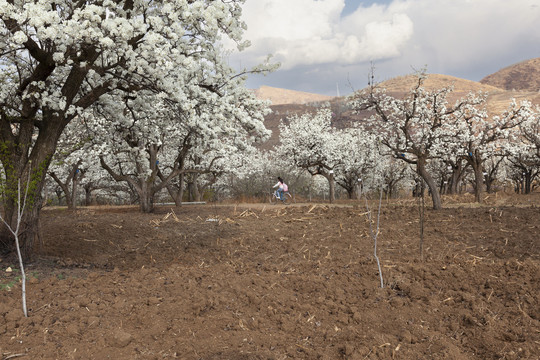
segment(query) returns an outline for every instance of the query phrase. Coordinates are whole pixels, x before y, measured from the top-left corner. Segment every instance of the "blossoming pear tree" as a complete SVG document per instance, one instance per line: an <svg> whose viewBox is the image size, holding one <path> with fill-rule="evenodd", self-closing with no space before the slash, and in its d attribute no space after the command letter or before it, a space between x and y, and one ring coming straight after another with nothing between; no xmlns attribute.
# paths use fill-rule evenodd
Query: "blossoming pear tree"
<svg viewBox="0 0 540 360"><path fill-rule="evenodd" d="M297 167L305 170L313 176L317 175L321 175L328 181L329 189L329 199L331 203L335 201L335 172L339 166L343 163L340 141L343 135L341 131L333 127L331 123L332 113L330 109L326 107L318 110L315 114L305 113L301 115L294 114L287 119L288 124L282 121L279 126L280 134L280 143L276 150L279 155L282 159L286 159Z"/></svg>
<svg viewBox="0 0 540 360"><path fill-rule="evenodd" d="M380 189L380 184L384 185L383 190L386 196L391 198L399 194L399 190L406 191L411 189L415 186L414 179L414 172L409 164L398 159L392 156L381 156L379 157L381 165L377 164L377 168L380 173L378 176L382 179L378 183L374 183L371 187L372 190L376 190L378 185Z"/></svg>
<svg viewBox="0 0 540 360"><path fill-rule="evenodd" d="M534 106L530 105L528 115L524 121L519 124L519 131L511 131L508 141L504 143L504 148L507 154L509 168L508 172L516 185L516 191L524 193L531 193L533 182L540 174L540 106Z"/></svg>
<svg viewBox="0 0 540 360"><path fill-rule="evenodd" d="M445 194L457 194L461 191L461 186L467 177L469 166L463 157L463 153L462 149L457 149L458 145L453 146L449 143L449 147L443 152L439 153L439 164L437 164L440 179L443 181L442 188Z"/></svg>
<svg viewBox="0 0 540 360"><path fill-rule="evenodd" d="M427 90L423 85L427 75L424 71L417 73L417 82L404 97L397 97L387 94L386 90L376 84L372 83L366 88L351 95L349 105L356 111L371 111L373 115L366 120L365 125L366 131L372 131L380 137L381 143L391 150L395 157L414 166L417 173L426 183L430 190L434 209L441 209L442 205L439 190L433 176L429 170L429 163L438 157L440 153L444 151L445 125L461 108L467 104L475 105L478 101L475 97L469 97L457 100L454 105L450 105L448 98L452 91L451 86L433 90Z"/></svg>
<svg viewBox="0 0 540 360"><path fill-rule="evenodd" d="M377 144L378 140L375 136L357 128L341 129L339 138L342 162L335 169L335 179L337 184L347 191L348 198L351 199L359 195L360 189L366 187L371 188L370 183L378 182L373 188L380 187L383 180L381 176L383 172L383 168L387 163L378 151Z"/></svg>
<svg viewBox="0 0 540 360"><path fill-rule="evenodd" d="M87 155L92 153L92 144L90 140L83 135L84 131L84 127L87 121L79 117L78 121L68 124L59 139L56 151L49 167L48 174L53 181L59 186L64 195L68 209L75 209L77 204L77 196L78 190L90 167L94 164L97 159Z"/></svg>
<svg viewBox="0 0 540 360"><path fill-rule="evenodd" d="M241 39L245 24L240 20L242 0L215 1L207 0L152 1L140 0L69 1L65 0L42 0L28 1L0 0L0 68L0 161L4 169L6 199L4 213L6 221L11 224L14 220L16 205L15 193L18 179L27 179L26 174L31 173L29 205L22 223L25 224L21 246L26 256L30 255L37 226L44 180L59 139L65 127L107 94L122 93L132 96L143 90L166 94L179 103L185 100L182 79L189 79L193 68L197 70L200 63L215 64L218 71L223 61L216 44L224 36L238 43L240 49L248 44ZM0 237L0 252L11 252L14 248L14 238L4 231ZM219 90L210 83L201 83L199 88L214 92Z"/></svg>
<svg viewBox="0 0 540 360"><path fill-rule="evenodd" d="M199 174L216 172L215 161L233 154L238 149L249 145L254 141L266 139L270 134L263 125L264 116L269 110L266 102L255 99L254 94L248 90L236 78L231 81L220 85L220 91L213 92L206 90L206 94L193 97L193 92L200 93L199 81L190 85L186 84L182 91L194 90L186 95L187 102L180 103L162 98L151 93L131 99L127 98L122 101L114 101L101 109L100 126L107 130L96 132L93 137L95 143L102 144L99 157L101 165L116 181L129 183L136 191L140 200L141 212L153 212L154 198L157 193L166 188L171 192L173 179L189 173L190 184L196 183ZM173 196L176 203L181 203L181 191L177 191ZM200 200L196 187L191 187L196 198ZM180 180L178 190L184 185ZM187 168L189 162L193 167Z"/></svg>
<svg viewBox="0 0 540 360"><path fill-rule="evenodd" d="M236 154L227 161L228 169L222 177L218 180L214 186L220 198L228 196L238 198L246 197L251 198L258 198L264 201L268 201L268 198L275 189L271 188L276 184L278 176L283 178L288 187L291 194L297 194L301 186L298 181L300 174L304 170L299 170L290 163L288 159L284 159L273 149L264 149L253 146L244 149Z"/></svg>
<svg viewBox="0 0 540 360"><path fill-rule="evenodd" d="M240 174L246 172L245 168L250 159L250 155L255 149L251 146L244 147L222 138L218 141L214 141L213 144L208 144L203 147L195 147L189 156L186 164L177 181L171 183L167 188L176 205L180 207L184 191L184 187L187 191L187 197L189 201L202 201L204 194L212 188L213 190L213 199L217 199L226 195L230 195L230 188L235 179L243 175ZM243 191L237 194L238 197L247 195Z"/></svg>
<svg viewBox="0 0 540 360"><path fill-rule="evenodd" d="M486 95L478 96L469 95L470 101L462 104L452 115L444 127L446 147L451 153L460 155L473 169L474 179L475 200L481 203L486 186L490 187L492 183L502 159L505 155L504 151L505 145L513 132L517 131L519 125L529 117L531 106L530 102L525 101L518 105L513 99L507 109L500 114L490 115L485 108Z"/></svg>

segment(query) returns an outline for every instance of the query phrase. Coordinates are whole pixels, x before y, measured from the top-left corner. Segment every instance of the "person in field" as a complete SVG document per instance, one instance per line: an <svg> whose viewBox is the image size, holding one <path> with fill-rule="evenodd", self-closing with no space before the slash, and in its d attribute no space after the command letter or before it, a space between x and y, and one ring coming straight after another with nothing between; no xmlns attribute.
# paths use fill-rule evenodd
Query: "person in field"
<svg viewBox="0 0 540 360"><path fill-rule="evenodd" d="M284 200L284 194L288 191L288 187L285 183L283 179L280 177L278 177L278 181L273 187L273 188L277 188L277 191L279 196L282 201Z"/></svg>

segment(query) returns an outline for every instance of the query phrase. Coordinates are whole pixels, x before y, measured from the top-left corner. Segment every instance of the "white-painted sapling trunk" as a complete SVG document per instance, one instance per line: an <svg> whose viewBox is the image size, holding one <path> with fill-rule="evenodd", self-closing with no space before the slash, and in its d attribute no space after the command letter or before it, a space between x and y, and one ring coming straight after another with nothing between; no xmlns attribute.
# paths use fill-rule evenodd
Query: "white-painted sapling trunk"
<svg viewBox="0 0 540 360"><path fill-rule="evenodd" d="M374 242L374 256L376 260L378 268L380 280L380 287L384 289L384 283L383 279L382 270L379 258L377 254L377 240L379 233L380 216L383 190L381 186L380 193L379 204L377 216L377 221L376 232L373 231L372 220L372 214L367 200L367 196L364 195L365 203L368 215L369 224L371 237L373 238Z"/></svg>
<svg viewBox="0 0 540 360"><path fill-rule="evenodd" d="M22 206L21 205L21 189L20 178L18 181L18 185L17 216L17 220L15 229L12 228L0 214L0 218L9 230L14 236L19 263L22 279L22 304L24 316L28 317L26 302L26 278L22 256L20 248L19 237L20 223L21 225L22 217L26 204L30 180L31 171L29 171L28 179L24 196Z"/></svg>

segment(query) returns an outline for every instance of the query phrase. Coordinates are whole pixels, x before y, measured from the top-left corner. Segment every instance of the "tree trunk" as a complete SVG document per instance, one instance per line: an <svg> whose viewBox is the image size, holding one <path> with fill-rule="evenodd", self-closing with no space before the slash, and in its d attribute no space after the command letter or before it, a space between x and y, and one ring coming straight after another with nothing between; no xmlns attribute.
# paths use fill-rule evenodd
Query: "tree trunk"
<svg viewBox="0 0 540 360"><path fill-rule="evenodd" d="M139 196L140 200L140 208L141 212L146 213L150 213L154 211L154 193L152 184L142 179Z"/></svg>
<svg viewBox="0 0 540 360"><path fill-rule="evenodd" d="M181 200L180 198L180 203L178 199L179 190L176 190L172 184L168 184L166 187L167 191L169 195L172 199L175 204L176 207L181 206Z"/></svg>
<svg viewBox="0 0 540 360"><path fill-rule="evenodd" d="M80 160L71 166L71 170L67 177L65 181L61 181L54 171L49 173L49 174L60 187L65 194L66 202L68 209L72 210L76 208L76 198L78 181L85 175L79 175L79 170L78 168L82 162L82 160ZM70 192L69 185L71 181L72 188Z"/></svg>
<svg viewBox="0 0 540 360"><path fill-rule="evenodd" d="M473 166L475 177L475 201L479 203L481 203L482 202L484 189L483 182L483 172L481 167L479 166Z"/></svg>
<svg viewBox="0 0 540 360"><path fill-rule="evenodd" d="M32 259L33 252L36 239L39 239L39 217L41 206L40 199L36 202L35 200L33 206L26 209L23 213L21 219L21 227L19 231L19 243L22 256L25 262ZM0 255L5 254L6 255L15 252L15 242L13 236L3 224L0 234ZM6 219L11 218L12 220L10 223L11 228L15 229L17 218L17 210L6 209L5 215ZM24 195L20 195L22 200ZM21 189L24 187L21 183Z"/></svg>
<svg viewBox="0 0 540 360"><path fill-rule="evenodd" d="M524 183L524 192L525 194L529 194L531 193L531 189L532 181L531 171L527 170L525 173L524 178L525 182Z"/></svg>
<svg viewBox="0 0 540 360"><path fill-rule="evenodd" d="M175 206L180 207L182 206L182 203L184 191L184 179L185 175L184 172L180 172L179 177L179 184L177 190L173 184L169 183L165 186L169 194L173 200L175 204ZM160 174L160 178L163 182L166 178Z"/></svg>
<svg viewBox="0 0 540 360"><path fill-rule="evenodd" d="M417 173L423 178L427 185L431 193L433 205L433 210L438 210L442 209L442 204L440 196L437 185L431 175L427 172L426 167L426 163L425 159L418 159L417 164Z"/></svg>
<svg viewBox="0 0 540 360"><path fill-rule="evenodd" d="M193 181L191 184L191 191L193 192L193 196L192 197L193 201L197 202L201 201L201 195L199 190L198 183L199 174L195 173L194 175L193 173Z"/></svg>
<svg viewBox="0 0 540 360"><path fill-rule="evenodd" d="M348 199L351 200L355 198L356 196L355 192L355 188L353 187L346 187L345 189L347 192Z"/></svg>
<svg viewBox="0 0 540 360"><path fill-rule="evenodd" d="M190 180L188 180L186 186L187 195L188 199L187 198L188 202L190 202L194 201L193 198L193 192L192 188L193 186L193 182Z"/></svg>
<svg viewBox="0 0 540 360"><path fill-rule="evenodd" d="M474 181L475 201L479 203L483 200L484 185L483 176L484 178L483 172L482 161L480 152L478 150L474 150L474 152L470 151L468 155L467 160L473 169L474 174L475 178Z"/></svg>
<svg viewBox="0 0 540 360"><path fill-rule="evenodd" d="M181 206L182 204L184 193L185 176L186 175L182 172L179 177L179 186L177 198L176 202L177 206Z"/></svg>
<svg viewBox="0 0 540 360"><path fill-rule="evenodd" d="M334 175L332 171L330 171L324 175L327 179L329 183L329 201L330 203L334 203L335 201L335 184Z"/></svg>
<svg viewBox="0 0 540 360"><path fill-rule="evenodd" d="M93 191L97 189L92 182L89 182L85 184L83 188L85 192L85 206L90 206L95 204L96 202L96 197Z"/></svg>
<svg viewBox="0 0 540 360"><path fill-rule="evenodd" d="M394 196L394 189L395 185L392 180L388 183L387 190L385 190L387 196L387 200L388 198L392 199Z"/></svg>
<svg viewBox="0 0 540 360"><path fill-rule="evenodd" d="M92 202L92 188L90 187L85 187L85 206L90 206Z"/></svg>
<svg viewBox="0 0 540 360"><path fill-rule="evenodd" d="M458 189L459 183L461 179L462 173L462 169L461 162L459 165L452 168L452 173L449 180L448 189L448 194L453 195L458 194L459 190Z"/></svg>
<svg viewBox="0 0 540 360"><path fill-rule="evenodd" d="M61 200L63 196L64 193L63 192L60 188L56 188L55 190L56 198L57 196L58 205L61 205Z"/></svg>
<svg viewBox="0 0 540 360"><path fill-rule="evenodd" d="M27 186L26 179L28 179L28 171L31 171L31 179L28 188L28 193L26 201L26 206L23 210L19 235L19 241L22 255L25 261L31 260L34 244L34 240L39 237L39 216L42 205L42 199L41 194L45 180L46 169L49 164L48 160L44 160L38 170L29 168L32 163L27 163L28 167L19 175L14 174L13 172L7 171L6 187L4 196L4 218L11 228L15 230L18 219L17 210L17 200L18 194L17 185L20 178L20 191L21 203L23 200ZM4 225L0 234L0 254L8 254L15 251L15 239Z"/></svg>
<svg viewBox="0 0 540 360"><path fill-rule="evenodd" d="M205 192L205 188L201 185L200 187L199 184L195 183L196 193L196 200L197 202L201 202L203 200L203 196Z"/></svg>
<svg viewBox="0 0 540 360"><path fill-rule="evenodd" d="M495 179L489 176L490 175L485 175L484 178L486 190L487 193L490 194L493 192L493 184Z"/></svg>
<svg viewBox="0 0 540 360"><path fill-rule="evenodd" d="M31 139L28 139L28 144L23 144L21 138L18 143L0 137L0 160L4 171L5 181L3 192L3 200L4 220L15 230L17 219L17 209L18 183L20 179L21 197L22 201L27 185L28 174L30 173L30 183L28 187L28 194L19 232L19 239L22 255L26 262L31 259L35 239L39 237L39 216L42 205L42 192L45 182L46 175L60 135L64 127L62 121L58 120L47 124L40 132L30 150ZM0 254L7 254L15 251L15 239L4 226L0 234Z"/></svg>
<svg viewBox="0 0 540 360"><path fill-rule="evenodd" d="M357 200L361 200L361 198L363 191L363 183L359 181L357 184L357 189L356 194Z"/></svg>
<svg viewBox="0 0 540 360"><path fill-rule="evenodd" d="M67 207L71 210L73 205L72 194L69 190L68 185L57 181L58 184L62 190L63 191L66 202ZM52 172L51 175L53 174Z"/></svg>
<svg viewBox="0 0 540 360"><path fill-rule="evenodd" d="M71 206L68 205L68 209L69 208L73 210L76 209L76 200L77 190L78 180L76 175L73 179L72 184L72 193Z"/></svg>
<svg viewBox="0 0 540 360"><path fill-rule="evenodd" d="M72 185L72 209L75 209L77 205L77 196L79 183L84 176L85 172L80 170L79 168L80 162L78 162L75 169L73 176Z"/></svg>

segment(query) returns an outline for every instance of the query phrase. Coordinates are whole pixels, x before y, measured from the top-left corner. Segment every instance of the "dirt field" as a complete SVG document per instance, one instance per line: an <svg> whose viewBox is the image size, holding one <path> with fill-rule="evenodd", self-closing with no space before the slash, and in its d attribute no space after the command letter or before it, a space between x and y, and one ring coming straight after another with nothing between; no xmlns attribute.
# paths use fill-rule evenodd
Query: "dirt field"
<svg viewBox="0 0 540 360"><path fill-rule="evenodd" d="M480 207L454 204L441 211L427 210L424 236L425 260L419 258L419 212L413 201L382 205L378 248L385 288L381 288L365 207L360 202L334 207L322 204L314 206L255 205L161 207L154 215L139 214L136 208L97 208L69 212L59 209L42 211L43 246L35 262L27 265L29 318L24 318L21 307L21 290L13 260L1 259L0 284L14 286L0 291L0 359L421 359L540 359L540 208L540 199L529 199L519 207L506 201Z"/></svg>

